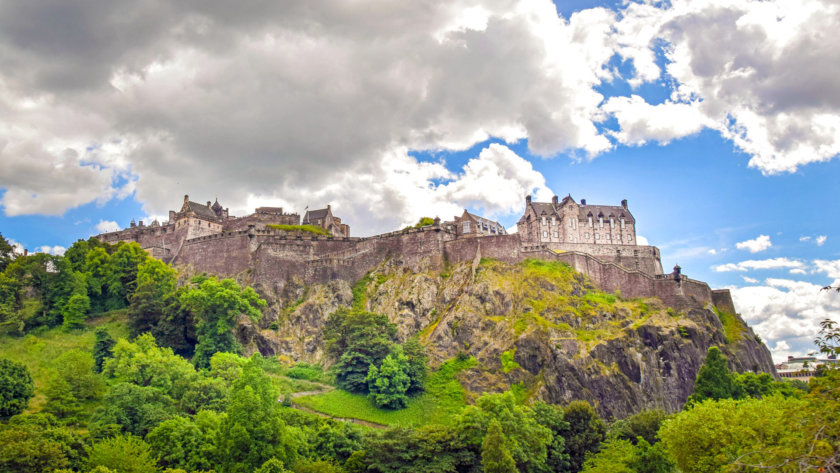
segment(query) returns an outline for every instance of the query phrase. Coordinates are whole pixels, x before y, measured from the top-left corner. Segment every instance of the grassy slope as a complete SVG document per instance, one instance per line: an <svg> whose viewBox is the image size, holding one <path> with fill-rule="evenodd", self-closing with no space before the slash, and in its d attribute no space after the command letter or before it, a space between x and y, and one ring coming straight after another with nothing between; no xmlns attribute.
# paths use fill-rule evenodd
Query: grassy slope
<svg viewBox="0 0 840 473"><path fill-rule="evenodd" d="M451 360L441 366L439 370L429 375L426 384L426 391L421 395L410 399L408 405L405 409L393 411L376 408L366 396L354 394L340 390L336 390L323 394L298 398L296 402L304 406L338 417L359 419L388 425L411 426L434 424L449 425L453 420L453 416L459 413L466 404L465 393L455 376L461 371L474 366L477 362L473 358L463 361Z"/></svg>
<svg viewBox="0 0 840 473"><path fill-rule="evenodd" d="M29 404L28 412L36 412L41 410L46 400L43 392L52 371L58 368L53 361L66 351L76 349L91 352L95 339L95 329L100 326L106 328L115 339L128 336L128 330L125 311L113 311L88 320L85 329L69 332L65 332L59 327L42 332L36 335L30 334L23 337L0 336L0 357L6 358L21 362L27 366L33 378L36 388L36 394Z"/></svg>
<svg viewBox="0 0 840 473"><path fill-rule="evenodd" d="M329 236L331 235L326 229L312 225L296 225L274 224L268 224L267 227L274 229L292 232L299 231L311 233L317 235Z"/></svg>

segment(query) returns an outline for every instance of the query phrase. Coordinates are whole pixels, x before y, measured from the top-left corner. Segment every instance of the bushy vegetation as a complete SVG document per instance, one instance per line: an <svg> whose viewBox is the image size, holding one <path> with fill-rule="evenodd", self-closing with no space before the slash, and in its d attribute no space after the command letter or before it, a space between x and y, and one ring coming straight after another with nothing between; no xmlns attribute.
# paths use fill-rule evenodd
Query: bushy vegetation
<svg viewBox="0 0 840 473"><path fill-rule="evenodd" d="M297 225L275 224L268 224L267 227L273 229L291 232L303 232L310 233L315 235L330 236L331 234L324 228L312 225Z"/></svg>
<svg viewBox="0 0 840 473"><path fill-rule="evenodd" d="M312 390L331 377L317 366L302 363L289 367L272 358L242 357L231 333L236 316L258 317L263 304L253 291L230 281L201 276L179 286L175 272L129 245L106 245L93 241L76 243L64 257L37 255L16 258L6 254L0 237L0 387L0 472L95 473L128 472L159 473L288 473L435 472L458 473L505 472L533 473L558 472L695 473L741 471L832 471L840 457L840 371L827 366L803 389L762 374L729 372L723 350L711 347L685 410L671 415L653 409L607 424L594 406L580 400L558 407L510 392L483 395L470 401L458 378L478 363L464 351L427 375L424 348L416 338L397 344L396 328L384 316L351 309L330 315L323 338L339 389L293 401L332 415L367 420L390 426L386 429L373 429L305 413L279 403L293 390ZM585 315L608 305L645 317L647 304L592 290L580 276L559 264L528 261L521 268L526 277L512 282L531 295L526 325L554 323L543 300L564 283L582 290L564 300L566 309ZM825 323L818 342L826 353L840 353L837 325ZM516 370L514 350L501 354L501 366ZM533 274L545 275L546 287L531 287Z"/></svg>

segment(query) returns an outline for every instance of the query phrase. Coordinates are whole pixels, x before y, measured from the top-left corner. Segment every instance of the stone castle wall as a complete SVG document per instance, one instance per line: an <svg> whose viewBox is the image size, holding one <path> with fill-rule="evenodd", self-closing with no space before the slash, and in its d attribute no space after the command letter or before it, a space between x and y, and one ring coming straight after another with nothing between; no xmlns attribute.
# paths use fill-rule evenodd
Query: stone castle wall
<svg viewBox="0 0 840 473"><path fill-rule="evenodd" d="M557 245L522 245L517 234L465 239L438 227L424 227L365 238L334 238L273 230L233 231L186 240L173 259L173 264L190 266L193 270L228 276L250 271L252 283L274 288L293 277L298 277L307 283L325 283L338 279L353 283L384 261L390 259L416 271L443 269L447 262L456 263L482 258L491 258L514 264L527 258L551 259L566 262L576 270L586 275L601 289L608 292L620 291L623 297L659 297L667 304L678 309L701 306L711 303L734 312L728 290L714 291L705 283L682 276L678 282L671 274L654 273L651 269L661 268L656 247L630 247L628 256L611 256L621 248L597 256L581 250L591 250L585 245L561 245L563 249L549 248ZM644 270L632 269L636 261Z"/></svg>

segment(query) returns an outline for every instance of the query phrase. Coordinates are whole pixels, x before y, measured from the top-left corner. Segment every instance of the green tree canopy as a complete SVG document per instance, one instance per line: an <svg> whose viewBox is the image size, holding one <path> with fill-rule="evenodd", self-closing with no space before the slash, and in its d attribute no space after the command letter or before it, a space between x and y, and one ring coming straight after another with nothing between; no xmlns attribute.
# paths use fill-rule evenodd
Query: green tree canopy
<svg viewBox="0 0 840 473"><path fill-rule="evenodd" d="M232 331L239 316L244 314L255 321L259 319L261 314L259 309L266 306L266 302L258 296L252 288L243 289L232 279L217 280L210 277L199 283L198 287L190 289L180 297L181 303L195 315L197 322L196 328L198 341L193 362L200 368L209 368L212 355L218 352L239 353L240 348L235 339Z"/></svg>
<svg viewBox="0 0 840 473"><path fill-rule="evenodd" d="M113 353L113 348L116 343L114 340L105 328L100 327L95 330L95 340L93 349L94 369L97 372L102 372L106 360L112 357Z"/></svg>
<svg viewBox="0 0 840 473"><path fill-rule="evenodd" d="M83 439L77 434L60 424L56 418L49 414L39 413L35 414L13 416L7 423L0 423L0 472L34 472L51 471L58 468L78 468L85 452Z"/></svg>
<svg viewBox="0 0 840 473"><path fill-rule="evenodd" d="M27 406L29 401L34 395L34 383L27 367L21 363L12 360L4 359L0 359L0 418L9 417L21 413Z"/></svg>
<svg viewBox="0 0 840 473"><path fill-rule="evenodd" d="M339 310L329 316L324 331L326 353L336 361L334 367L337 385L341 388L356 393L368 393L367 375L371 365L379 366L391 350L396 334L396 326L388 321L386 315L354 310Z"/></svg>
<svg viewBox="0 0 840 473"><path fill-rule="evenodd" d="M741 391L727 365L727 360L718 347L713 346L708 349L706 360L698 372L693 393L689 398L689 403L696 403L708 399L736 399L742 397Z"/></svg>
<svg viewBox="0 0 840 473"><path fill-rule="evenodd" d="M408 359L403 352L401 347L395 346L393 351L383 360L381 365L378 369L375 365L371 364L366 378L369 390L369 397L377 407L389 409L400 409L405 407L408 399L406 393L409 388L411 380L408 374L410 367Z"/></svg>
<svg viewBox="0 0 840 473"><path fill-rule="evenodd" d="M562 434L565 440L566 452L569 456L570 470L574 472L580 471L588 453L596 453L605 437L606 433L606 427L602 419L591 405L584 401L573 401L564 408L564 420L568 423L568 427Z"/></svg>
<svg viewBox="0 0 840 473"><path fill-rule="evenodd" d="M485 473L518 473L515 462L509 452L505 445L505 438L502 432L501 425L497 419L492 419L482 444L482 464Z"/></svg>
<svg viewBox="0 0 840 473"><path fill-rule="evenodd" d="M101 440L88 449L88 458L86 463L89 468L105 467L117 473L156 473L160 470L156 467L157 459L148 444L140 438L130 435L118 435L118 436Z"/></svg>
<svg viewBox="0 0 840 473"><path fill-rule="evenodd" d="M129 299L129 323L133 337L152 330L159 322L168 305L172 303L172 296L176 288L177 272L172 268L161 261L153 258L148 258L139 265L137 271L137 281L135 290Z"/></svg>

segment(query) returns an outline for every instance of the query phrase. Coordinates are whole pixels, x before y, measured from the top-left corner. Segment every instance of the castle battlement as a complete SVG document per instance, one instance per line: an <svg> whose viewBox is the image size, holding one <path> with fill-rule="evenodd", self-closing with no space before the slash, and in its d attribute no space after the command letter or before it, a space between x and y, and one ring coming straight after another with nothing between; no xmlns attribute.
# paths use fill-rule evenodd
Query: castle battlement
<svg viewBox="0 0 840 473"><path fill-rule="evenodd" d="M406 229L365 237L349 237L349 227L331 214L331 208L305 212L304 223L328 229L330 236L319 235L295 228L272 228L271 224L296 225L300 222L298 214L285 212L282 208L262 207L247 217L233 217L217 203L197 204L186 197L180 212L170 212L170 220L164 224L134 225L121 231L101 234L96 237L107 242L136 241L153 256L176 266L187 266L197 271L227 276L250 272L252 282L269 288L281 286L290 278L299 278L308 283L325 283L339 278L353 283L390 258L415 270L443 269L446 264L470 261L483 257L512 262L535 258L563 261L587 276L605 291L620 290L624 297L659 297L675 307L712 303L731 307L731 297L726 290L712 291L707 284L687 278L676 267L674 273L664 274L658 247L636 245L635 222L624 200L620 206L595 206L576 202L570 196L547 203L533 202L527 197L525 212L517 225L519 233L508 234L499 223L467 212L447 223L436 219L433 225Z"/></svg>

